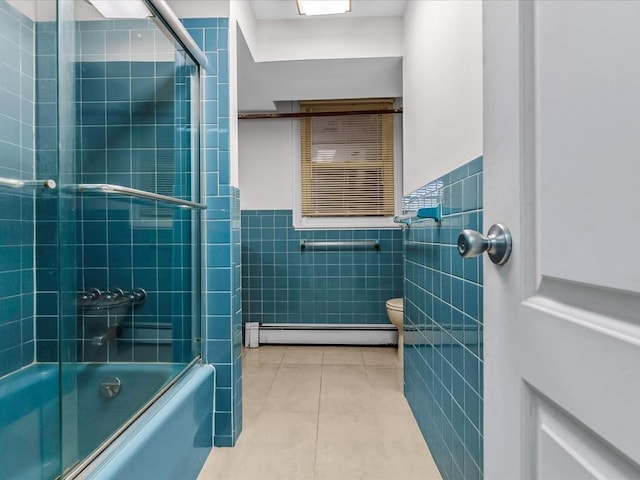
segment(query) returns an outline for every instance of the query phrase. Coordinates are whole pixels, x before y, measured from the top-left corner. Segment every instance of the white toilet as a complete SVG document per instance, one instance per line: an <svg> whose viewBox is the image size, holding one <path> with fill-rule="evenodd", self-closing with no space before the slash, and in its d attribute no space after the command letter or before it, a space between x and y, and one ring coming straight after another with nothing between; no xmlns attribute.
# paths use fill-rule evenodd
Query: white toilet
<svg viewBox="0 0 640 480"><path fill-rule="evenodd" d="M386 306L388 317L391 322L398 330L398 347L397 351L398 361L401 365L403 361L403 298L394 298L386 301Z"/></svg>

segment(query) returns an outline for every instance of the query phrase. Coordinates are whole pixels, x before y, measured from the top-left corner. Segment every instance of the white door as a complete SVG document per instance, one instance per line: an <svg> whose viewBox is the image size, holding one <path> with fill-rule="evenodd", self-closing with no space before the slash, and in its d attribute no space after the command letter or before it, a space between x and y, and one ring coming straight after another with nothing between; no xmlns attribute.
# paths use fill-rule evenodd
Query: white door
<svg viewBox="0 0 640 480"><path fill-rule="evenodd" d="M512 230L513 255L506 265L496 266L484 258L485 384L485 479L640 479L640 1L550 0L523 2L497 0L484 3L484 230L494 223L504 223Z"/></svg>

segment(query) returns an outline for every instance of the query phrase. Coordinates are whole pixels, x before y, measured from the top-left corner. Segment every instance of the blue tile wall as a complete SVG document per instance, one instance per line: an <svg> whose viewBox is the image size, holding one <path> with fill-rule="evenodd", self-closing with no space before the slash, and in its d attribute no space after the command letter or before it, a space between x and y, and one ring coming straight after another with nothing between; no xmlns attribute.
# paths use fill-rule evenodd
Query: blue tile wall
<svg viewBox="0 0 640 480"><path fill-rule="evenodd" d="M36 361L41 362L52 362L58 360L58 303L59 299L58 278L58 231L57 227L58 211L57 196L54 191L38 190L36 197L36 276L37 291L36 302ZM57 154L57 109L56 38L57 34L55 22L36 22L35 27L36 48L35 53L36 87L36 127L36 178L58 178Z"/></svg>
<svg viewBox="0 0 640 480"><path fill-rule="evenodd" d="M215 366L217 373L215 425L214 442L216 446L233 446L242 429L241 344L242 332L241 309L240 226L239 189L230 183L229 128L230 113L229 106L229 91L228 18L214 19L198 18L182 20L184 25L208 58L208 65L203 75L203 130L202 134L203 158L204 195L208 209L205 213L204 282L205 299L204 303L205 315L203 354L205 360Z"/></svg>
<svg viewBox="0 0 640 480"><path fill-rule="evenodd" d="M457 251L457 237L462 228L467 228L482 231L482 158L479 157L405 197L404 209L408 211L441 203L444 211L442 224L438 226L431 220L415 223L405 230L405 301L404 305L405 341L404 355L405 395L444 480L457 479L472 480L483 478L483 430L482 415L483 393L483 310L482 257L462 260Z"/></svg>
<svg viewBox="0 0 640 480"><path fill-rule="evenodd" d="M292 212L288 210L244 210L242 214L243 318L244 322L281 323L389 324L385 303L388 299L402 296L403 279L402 232L398 229L342 230L294 230L292 223ZM346 247L311 249L300 249L303 240L310 241L351 241L378 240L381 248Z"/></svg>
<svg viewBox="0 0 640 480"><path fill-rule="evenodd" d="M152 54L149 32L156 28L148 21L78 22L76 35L80 57L76 75L79 150L75 182L116 183L137 187L133 178L153 169L138 168L145 162L156 162L170 151L176 162L176 197L190 197L189 174L184 167L189 138L175 136L191 113L182 107L174 109L173 98L179 99L188 94L188 86L180 82L161 84L180 63L125 62L106 49L130 41L132 28L137 30L143 40L134 47ZM239 189L229 184L229 100L228 19L199 19L184 21L211 61L203 77L203 173L208 210L205 221L211 235L206 244L204 286L206 294L203 357L217 368L218 378L215 445L233 445L242 429L241 310L241 266ZM87 196L77 207L82 212L78 227L78 289L102 285L104 289L146 287L150 300L135 313L143 323L170 325L170 338L181 334L185 347L168 356L163 349L162 329L150 339L150 348L107 350L106 359L84 350L84 342L78 342L79 360L161 360L180 361L180 354L188 351L186 341L190 336L191 302L186 301L191 269L185 247L190 243L189 218L172 216L174 229L161 225L133 229L131 221L138 204ZM0 79L0 94L8 94L6 105L15 105L9 100L22 99L16 110L0 116L0 150L3 158L13 161L0 166L1 175L22 178L57 178L56 71L56 30L54 22L32 23L0 0ZM33 200L2 196L2 201L13 202L1 211L22 214L4 220L19 224L2 223L3 244L0 262L6 262L4 285L20 285L20 293L0 291L0 304L4 313L0 325L10 324L0 337L0 376L33 361L36 349L38 361L56 361L58 348L57 218L57 203L53 195L36 197L36 277L33 268ZM34 346L33 304L37 283L37 350ZM134 118L135 108L154 105L155 113ZM123 341L135 340L135 334L124 334ZM16 344L5 348L8 339L16 339ZM177 290L178 296L163 295ZM177 329L175 318L183 320Z"/></svg>
<svg viewBox="0 0 640 480"><path fill-rule="evenodd" d="M189 94L187 81L188 67L180 57L161 50L163 35L151 20L78 22L77 31L79 58L76 68L78 134L80 139L77 155L77 183L110 183L190 199L191 193L190 135L187 126L190 116L187 99ZM193 313L192 306L191 221L199 218L193 213L165 205L107 196L85 194L79 199L78 260L78 289L85 291L93 287L103 291L119 288L126 292L136 288L144 289L147 294L145 303L116 314L122 330L117 342L110 342L107 346L93 345L91 339L105 332L109 318L104 313L86 310L79 312L78 335L78 361L188 362L191 358ZM128 60L130 50L133 57L148 56L150 61ZM118 55L124 49L126 56Z"/></svg>
<svg viewBox="0 0 640 480"><path fill-rule="evenodd" d="M34 256L34 198L31 190L12 190L4 187L0 200L0 377L15 371L33 362L35 353L34 324L35 287ZM34 118L35 102L35 24L3 0L0 0L0 177L29 180L35 178Z"/></svg>
<svg viewBox="0 0 640 480"><path fill-rule="evenodd" d="M232 395L233 430L236 439L242 429L242 305L242 281L241 246L241 221L240 198L240 189L231 186L231 271L232 277L231 281L232 345L233 384Z"/></svg>

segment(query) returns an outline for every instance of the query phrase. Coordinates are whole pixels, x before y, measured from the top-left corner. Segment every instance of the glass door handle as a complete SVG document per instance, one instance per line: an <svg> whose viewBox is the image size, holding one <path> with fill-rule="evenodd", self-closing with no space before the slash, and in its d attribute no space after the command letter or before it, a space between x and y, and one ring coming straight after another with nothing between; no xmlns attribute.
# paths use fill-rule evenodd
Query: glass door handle
<svg viewBox="0 0 640 480"><path fill-rule="evenodd" d="M56 182L52 179L40 180L23 180L10 178L0 177L0 186L15 188L34 187L42 186L46 189L55 189L57 186Z"/></svg>

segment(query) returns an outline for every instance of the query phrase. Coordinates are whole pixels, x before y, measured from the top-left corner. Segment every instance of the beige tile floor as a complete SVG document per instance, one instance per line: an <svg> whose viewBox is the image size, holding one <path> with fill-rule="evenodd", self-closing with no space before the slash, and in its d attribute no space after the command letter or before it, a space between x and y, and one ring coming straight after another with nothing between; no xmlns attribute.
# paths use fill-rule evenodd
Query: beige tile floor
<svg viewBox="0 0 640 480"><path fill-rule="evenodd" d="M234 448L213 448L197 480L270 480L275 479L310 480L411 480L415 479L426 480L441 478L402 393L402 369L397 365L395 349L367 347L277 346L262 346L256 349L245 350L243 360L243 431Z"/></svg>

